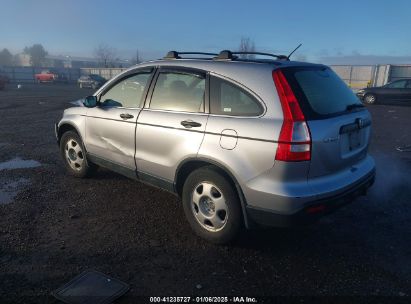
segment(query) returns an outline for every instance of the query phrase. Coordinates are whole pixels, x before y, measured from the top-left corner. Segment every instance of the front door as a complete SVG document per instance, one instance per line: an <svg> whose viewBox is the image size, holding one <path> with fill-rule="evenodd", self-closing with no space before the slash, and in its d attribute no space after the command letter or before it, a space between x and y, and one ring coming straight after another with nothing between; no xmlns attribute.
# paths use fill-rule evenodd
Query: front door
<svg viewBox="0 0 411 304"><path fill-rule="evenodd" d="M407 99L407 95L406 95L408 90L406 88L407 80L404 79L402 80L395 81L386 85L382 88L382 92L381 92L384 97L385 100L390 101L403 101Z"/></svg>
<svg viewBox="0 0 411 304"><path fill-rule="evenodd" d="M174 177L177 167L184 158L191 157L196 157L203 138L208 116L205 112L206 102L208 98L206 80L206 74L202 71L179 68L160 68L157 73L154 88L150 90L150 100L139 115L136 136L136 160L139 177L152 183L157 181L164 182L169 185L174 181Z"/></svg>
<svg viewBox="0 0 411 304"><path fill-rule="evenodd" d="M135 138L136 122L146 95L147 88L151 79L152 69L147 69L143 70L137 70L133 73L123 77L114 83L107 89L103 91L99 98L100 101L97 107L89 109L87 113L86 128L86 133L87 151L88 153L125 168L135 170L134 151L135 153Z"/></svg>

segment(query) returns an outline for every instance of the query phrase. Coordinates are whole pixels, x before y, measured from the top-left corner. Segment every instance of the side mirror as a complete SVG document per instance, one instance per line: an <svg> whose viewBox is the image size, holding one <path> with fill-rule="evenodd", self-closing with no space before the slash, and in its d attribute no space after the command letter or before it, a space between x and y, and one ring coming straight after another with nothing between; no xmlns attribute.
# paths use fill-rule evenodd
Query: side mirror
<svg viewBox="0 0 411 304"><path fill-rule="evenodd" d="M84 100L83 102L84 106L88 108L92 108L97 106L97 97L95 96L87 96Z"/></svg>

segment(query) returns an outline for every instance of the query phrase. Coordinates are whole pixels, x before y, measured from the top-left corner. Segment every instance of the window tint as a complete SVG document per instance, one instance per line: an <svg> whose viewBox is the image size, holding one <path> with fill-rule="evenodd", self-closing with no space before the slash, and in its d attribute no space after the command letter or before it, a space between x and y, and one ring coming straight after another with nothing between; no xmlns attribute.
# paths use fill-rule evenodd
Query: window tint
<svg viewBox="0 0 411 304"><path fill-rule="evenodd" d="M330 115L345 111L347 110L347 105L354 104L360 104L359 100L348 86L329 68L302 68L292 72L296 81L301 89L304 96L312 110L316 113L322 115Z"/></svg>
<svg viewBox="0 0 411 304"><path fill-rule="evenodd" d="M90 78L97 81L101 81L105 79L104 78L98 75L92 74L88 76L90 77Z"/></svg>
<svg viewBox="0 0 411 304"><path fill-rule="evenodd" d="M161 72L158 77L150 103L150 108L153 109L169 110L191 112L204 112L205 79L204 75L186 73L184 72Z"/></svg>
<svg viewBox="0 0 411 304"><path fill-rule="evenodd" d="M398 80L400 81L395 81L386 85L387 88L405 88L406 84L406 80Z"/></svg>
<svg viewBox="0 0 411 304"><path fill-rule="evenodd" d="M263 108L259 102L247 92L238 86L222 79L215 77L211 77L211 96L210 113L215 114L239 116L257 116L263 114Z"/></svg>
<svg viewBox="0 0 411 304"><path fill-rule="evenodd" d="M131 108L140 107L142 101L143 95L144 90L151 76L151 72L143 72L126 78L122 80L111 88L102 96L100 100L104 106L108 106L121 107Z"/></svg>

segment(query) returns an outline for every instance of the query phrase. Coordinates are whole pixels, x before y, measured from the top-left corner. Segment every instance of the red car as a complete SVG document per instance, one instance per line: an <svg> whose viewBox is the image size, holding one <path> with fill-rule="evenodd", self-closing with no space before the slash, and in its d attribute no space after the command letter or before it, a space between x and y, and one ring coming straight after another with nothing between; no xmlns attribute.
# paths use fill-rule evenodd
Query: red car
<svg viewBox="0 0 411 304"><path fill-rule="evenodd" d="M1 70L0 71L0 89L4 89L5 85L5 84L10 83L10 80L8 76Z"/></svg>
<svg viewBox="0 0 411 304"><path fill-rule="evenodd" d="M55 72L48 70L43 70L41 73L37 74L34 75L35 79L38 83L47 82L58 82L56 81L63 82L67 82L67 79L65 75L60 73Z"/></svg>

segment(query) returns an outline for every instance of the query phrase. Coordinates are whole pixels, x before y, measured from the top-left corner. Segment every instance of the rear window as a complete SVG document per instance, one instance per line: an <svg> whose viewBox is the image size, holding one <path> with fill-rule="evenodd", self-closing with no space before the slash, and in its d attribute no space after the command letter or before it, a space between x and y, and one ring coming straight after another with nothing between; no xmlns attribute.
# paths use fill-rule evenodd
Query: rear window
<svg viewBox="0 0 411 304"><path fill-rule="evenodd" d="M296 94L300 102L302 107L304 112L310 112L314 116L332 116L347 111L347 106L353 104L361 104L359 100L352 91L336 73L329 68L325 67L311 67L305 68L290 68L286 70L286 75Z"/></svg>

